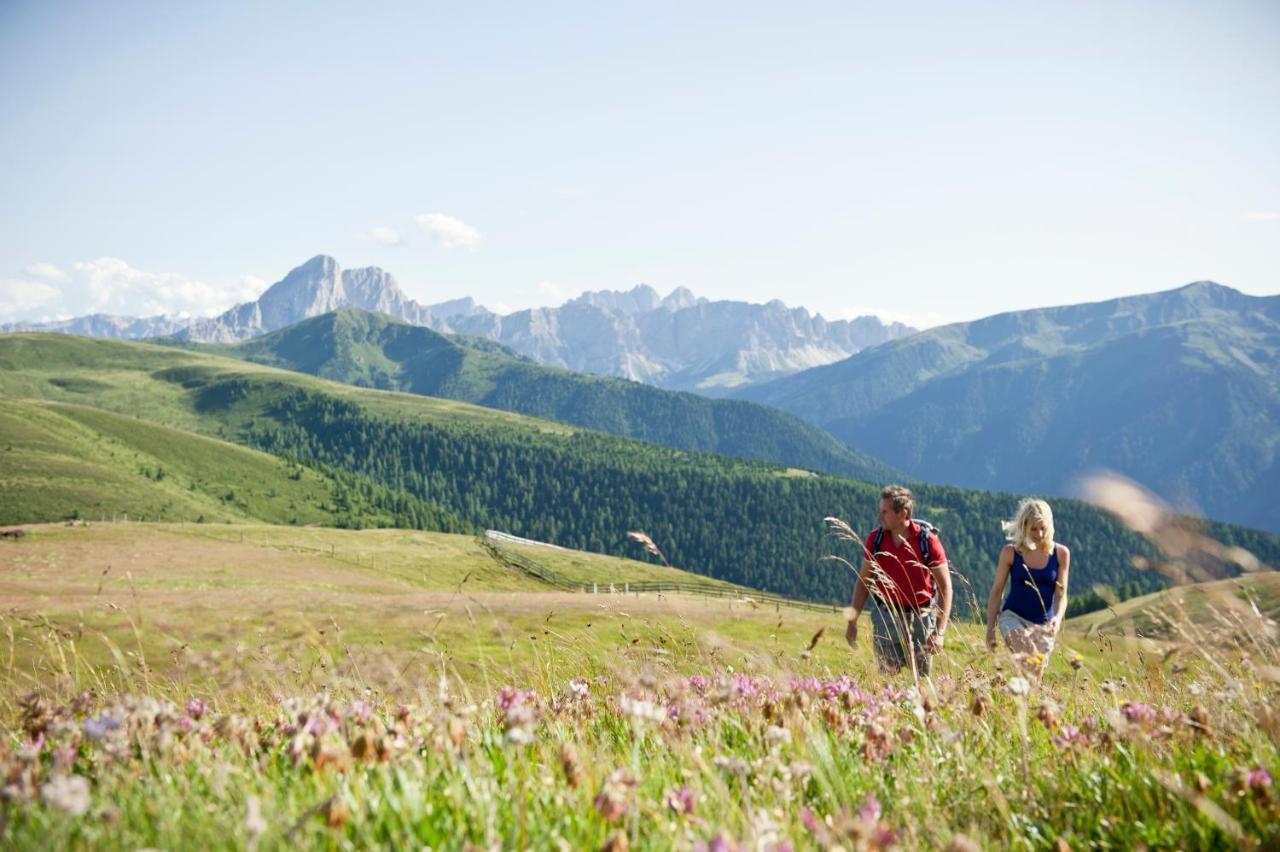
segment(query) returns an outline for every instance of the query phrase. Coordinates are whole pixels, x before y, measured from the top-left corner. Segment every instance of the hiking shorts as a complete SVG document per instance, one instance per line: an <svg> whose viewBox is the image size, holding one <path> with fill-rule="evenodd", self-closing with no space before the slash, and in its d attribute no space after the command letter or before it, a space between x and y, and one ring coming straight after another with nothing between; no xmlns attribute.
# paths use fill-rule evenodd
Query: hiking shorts
<svg viewBox="0 0 1280 852"><path fill-rule="evenodd" d="M882 671L893 672L910 665L909 660L914 658L917 673L922 676L929 674L931 657L924 649L924 643L936 628L936 608L932 604L918 609L904 609L876 600L870 608L873 628L873 643L874 653Z"/></svg>
<svg viewBox="0 0 1280 852"><path fill-rule="evenodd" d="M1033 652L1046 656L1052 652L1056 642L1056 638L1048 624L1037 624L1007 609L999 613L997 624L1006 644L1012 647L1011 636L1016 633L1014 640Z"/></svg>

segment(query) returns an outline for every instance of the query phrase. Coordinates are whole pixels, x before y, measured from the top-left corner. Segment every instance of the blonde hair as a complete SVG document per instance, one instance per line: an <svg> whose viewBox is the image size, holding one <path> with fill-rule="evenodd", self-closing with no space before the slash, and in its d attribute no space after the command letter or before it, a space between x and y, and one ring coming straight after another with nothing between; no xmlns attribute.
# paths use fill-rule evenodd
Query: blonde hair
<svg viewBox="0 0 1280 852"><path fill-rule="evenodd" d="M1038 520L1042 520L1046 526L1045 547L1051 547L1054 540L1054 525L1052 511L1048 503L1043 500L1027 498L1021 501L1012 521L1002 521L1002 527L1007 540L1019 551L1027 548L1031 526Z"/></svg>

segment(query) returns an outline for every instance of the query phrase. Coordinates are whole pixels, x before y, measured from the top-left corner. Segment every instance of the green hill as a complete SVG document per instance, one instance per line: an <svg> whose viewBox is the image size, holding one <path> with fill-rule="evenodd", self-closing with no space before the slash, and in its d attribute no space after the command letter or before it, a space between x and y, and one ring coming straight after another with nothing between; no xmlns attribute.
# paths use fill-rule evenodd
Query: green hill
<svg viewBox="0 0 1280 852"><path fill-rule="evenodd" d="M1269 571L1222 580L1179 586L1123 601L1107 608L1071 619L1069 624L1075 629L1088 632L1133 633L1138 636L1163 639L1186 638L1209 642L1247 640L1257 631L1259 619L1280 620L1280 572Z"/></svg>
<svg viewBox="0 0 1280 852"><path fill-rule="evenodd" d="M435 529L467 529L466 525L448 512L406 495L391 495L361 477L341 472L320 472L250 448L100 409L73 404L4 399L0 407L0 523L17 524L63 519L108 520L112 519L238 522L252 520L281 524L316 524L336 526L429 526ZM353 517L348 494L363 487L371 497Z"/></svg>
<svg viewBox="0 0 1280 852"><path fill-rule="evenodd" d="M1280 532L1280 322L1280 296L1252 297L1213 283L1199 283L1171 291L1089 304L1016 312L940 327L864 351L846 360L742 391L741 396L790 411L912 476L979 488L1062 494L1072 493L1075 478L1095 468L1109 468L1135 479L1181 507L1197 507L1209 516Z"/></svg>
<svg viewBox="0 0 1280 852"><path fill-rule="evenodd" d="M164 340L156 342L228 356L355 385L457 400L553 420L674 448L756 459L867 480L886 481L897 477L890 467L851 449L823 431L791 415L751 402L710 399L696 394L663 390L636 382L578 374L567 370L540 366L490 341L445 335L383 315L356 309L346 309L316 317L239 344L201 344Z"/></svg>
<svg viewBox="0 0 1280 852"><path fill-rule="evenodd" d="M259 449L345 482L339 514L356 525L390 510L431 523L413 508L438 509L442 524L454 518L467 529L495 529L580 550L638 556L625 531L644 530L658 542L674 565L711 577L780 594L837 602L849 599L853 576L844 568L819 558L834 546L823 534L821 519L834 513L865 529L874 524L877 486L831 476L799 476L780 466L671 449L451 401L360 388L209 355L120 342L90 341L55 335L0 336L0 393L69 401L125 412ZM983 600L1002 540L997 520L1012 513L1017 496L926 484L918 488L919 515L941 524L950 561L962 577L959 601ZM1131 581L1160 586L1152 575L1134 573L1132 554L1151 555L1149 546L1094 509L1072 500L1055 501L1059 536L1074 548L1077 588ZM1280 564L1280 539L1250 530L1215 524L1209 534L1254 551L1263 561Z"/></svg>

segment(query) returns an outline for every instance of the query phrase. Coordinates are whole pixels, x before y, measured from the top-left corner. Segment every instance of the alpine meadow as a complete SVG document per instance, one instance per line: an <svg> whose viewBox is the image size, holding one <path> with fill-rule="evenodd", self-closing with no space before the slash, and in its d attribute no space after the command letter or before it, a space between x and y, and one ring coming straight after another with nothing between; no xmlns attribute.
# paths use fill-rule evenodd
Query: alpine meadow
<svg viewBox="0 0 1280 852"><path fill-rule="evenodd" d="M1280 158L1280 6L1255 0L1224 4L653 4L148 4L1 4L0 265L0 850L836 851L1280 850Z"/></svg>

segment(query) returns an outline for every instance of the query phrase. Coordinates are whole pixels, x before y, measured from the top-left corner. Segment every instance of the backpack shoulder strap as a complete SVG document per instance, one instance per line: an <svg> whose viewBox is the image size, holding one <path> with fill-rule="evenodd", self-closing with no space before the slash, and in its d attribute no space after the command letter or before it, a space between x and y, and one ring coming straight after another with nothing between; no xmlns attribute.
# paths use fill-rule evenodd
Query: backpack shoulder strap
<svg viewBox="0 0 1280 852"><path fill-rule="evenodd" d="M931 553L930 533L935 532L935 528L926 521L917 521L921 526L918 544L918 549L920 553L923 564L928 567L930 561Z"/></svg>
<svg viewBox="0 0 1280 852"><path fill-rule="evenodd" d="M879 552L884 538L885 532L882 526L876 529L873 536L871 549L873 554Z"/></svg>

